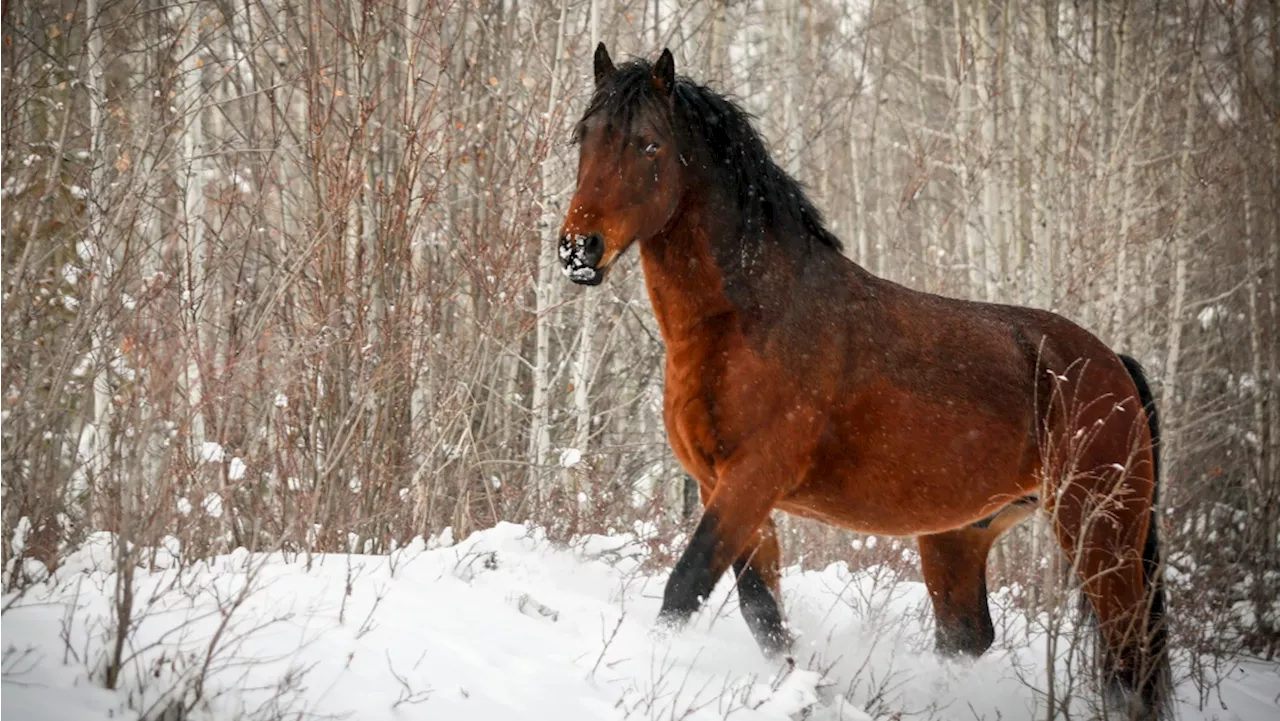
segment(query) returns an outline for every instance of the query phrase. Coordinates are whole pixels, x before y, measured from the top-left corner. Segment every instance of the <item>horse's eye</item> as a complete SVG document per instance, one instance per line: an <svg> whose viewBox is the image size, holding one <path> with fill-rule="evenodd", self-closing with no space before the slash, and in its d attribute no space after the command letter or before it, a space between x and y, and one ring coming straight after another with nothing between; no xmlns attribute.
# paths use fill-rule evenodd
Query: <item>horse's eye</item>
<svg viewBox="0 0 1280 721"><path fill-rule="evenodd" d="M649 143L644 149L643 151L646 156L651 158L656 156L660 146L656 143Z"/></svg>

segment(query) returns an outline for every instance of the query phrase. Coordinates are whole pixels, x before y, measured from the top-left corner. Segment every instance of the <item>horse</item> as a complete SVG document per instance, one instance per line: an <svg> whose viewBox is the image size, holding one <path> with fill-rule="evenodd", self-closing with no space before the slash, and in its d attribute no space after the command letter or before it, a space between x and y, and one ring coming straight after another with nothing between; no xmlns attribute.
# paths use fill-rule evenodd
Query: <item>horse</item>
<svg viewBox="0 0 1280 721"><path fill-rule="evenodd" d="M746 112L733 101L677 73L668 49L654 63L640 58L615 66L603 42L594 51L594 93L572 136L579 149L576 187L556 247L565 274L577 285L598 286L631 245L638 245L644 279L665 347L664 422L673 454L697 483L705 510L665 587L659 621L676 629L686 623L732 566L742 614L761 649L772 658L789 653L793 641L780 610L780 545L771 514L775 509L859 532L917 538L923 576L935 615L936 650L943 655L981 655L994 641L985 577L988 551L999 536L1038 509L1048 514L1097 624L1106 683L1137 716L1156 717L1167 700L1163 593L1155 512L1159 430L1152 394L1140 365L1065 318L1044 310L947 298L913 290L874 275L847 258L800 184L775 164Z"/></svg>

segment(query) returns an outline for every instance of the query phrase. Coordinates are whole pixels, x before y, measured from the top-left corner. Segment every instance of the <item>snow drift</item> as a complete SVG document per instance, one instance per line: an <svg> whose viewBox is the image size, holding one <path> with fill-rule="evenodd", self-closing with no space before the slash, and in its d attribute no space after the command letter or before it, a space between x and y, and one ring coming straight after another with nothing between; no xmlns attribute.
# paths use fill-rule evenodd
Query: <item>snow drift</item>
<svg viewBox="0 0 1280 721"><path fill-rule="evenodd" d="M645 569L649 546L630 534L582 537L564 548L524 525L501 524L454 545L449 538L418 541L387 556L230 554L206 562L179 564L180 549L170 544L155 551L149 569L136 572L136 609L117 690L102 689L102 673L115 633L110 620L115 586L109 535L95 536L52 577L5 599L3 717L8 721L163 718L234 719L352 718L357 719L621 719L862 720L870 718L1009 719L1046 718L1046 667L1053 637L1011 604L1007 590L992 595L998 645L977 661L945 661L932 654L932 621L924 588L882 567L852 571L842 563L817 571L789 570L783 579L784 607L798 639L794 669L762 658L740 617L730 581L723 579L705 610L680 634L662 634L654 626L666 574ZM1275 665L1242 661L1225 666L1221 692L1204 711L1193 688L1181 687L1181 718L1276 719L1280 679ZM1086 681L1076 681L1073 717L1087 717L1093 701ZM1071 651L1068 625L1052 653L1063 678Z"/></svg>

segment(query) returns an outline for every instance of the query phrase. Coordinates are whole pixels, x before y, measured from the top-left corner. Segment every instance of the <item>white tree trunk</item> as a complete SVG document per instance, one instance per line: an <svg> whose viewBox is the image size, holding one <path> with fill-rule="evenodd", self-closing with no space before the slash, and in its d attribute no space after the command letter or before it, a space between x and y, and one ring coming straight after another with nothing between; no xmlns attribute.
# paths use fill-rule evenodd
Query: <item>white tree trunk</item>
<svg viewBox="0 0 1280 721"><path fill-rule="evenodd" d="M858 160L865 155L868 159L875 150L872 146L874 135L868 137L868 147L861 146L858 142L854 131L857 126L851 121L848 130L849 136L848 143L851 154L850 161L854 213L852 226L855 237L856 262L865 267L869 259L868 209L862 174L863 163Z"/></svg>
<svg viewBox="0 0 1280 721"><path fill-rule="evenodd" d="M1006 63L1007 75L1006 81L1011 103L1011 130L1010 135L1011 151L1007 159L1006 172L1010 185L1010 191L1006 198L1011 226L1009 236L1009 270L1016 288L1006 290L1005 298L1024 303L1029 302L1030 296L1026 285L1030 275L1026 266L1027 250L1030 235L1025 208L1029 191L1028 161L1033 156L1030 138L1032 125L1026 107L1029 96L1025 74L1013 71L1014 62ZM1006 20L1010 32L1014 32L1015 25Z"/></svg>
<svg viewBox="0 0 1280 721"><path fill-rule="evenodd" d="M93 272L90 291L90 307L95 317L90 335L93 376L93 402L92 423L87 462L91 487L91 512L100 512L104 505L100 496L107 487L105 476L109 463L111 392L109 373L113 353L108 326L109 315L104 307L113 267L112 249L107 241L103 208L107 198L106 134L105 121L106 101L104 43L99 0L87 0L87 21L89 28L88 50L90 137L90 157L92 161L88 206L90 259ZM101 518L91 518L92 528L102 528Z"/></svg>
<svg viewBox="0 0 1280 721"><path fill-rule="evenodd" d="M1052 28L1054 44L1045 47L1054 50L1052 67L1057 77L1066 76L1065 89L1060 87L1054 100L1055 116L1056 159L1053 192L1050 197L1053 203L1051 228L1053 233L1051 261L1054 269L1054 304L1058 310L1076 315L1080 313L1080 306L1071 307L1066 304L1082 300L1068 293L1072 290L1070 282L1060 282L1061 278L1074 277L1073 270L1080 273L1093 272L1089 267L1073 268L1073 255L1079 250L1075 230L1077 226L1075 197L1079 189L1073 175L1075 145L1070 138L1075 127L1078 102L1076 95L1079 82L1070 78L1074 70L1071 56L1058 49L1076 41L1074 27L1063 28L1062 18L1055 16Z"/></svg>
<svg viewBox="0 0 1280 721"><path fill-rule="evenodd" d="M918 82L914 83L915 111L930 132L935 131L926 121L931 115L930 101L927 95L929 87L938 78L946 78L948 93L953 83L943 48L936 47L931 37L931 13L927 4L921 4L908 22L915 54L915 69ZM932 255L940 251L953 251L956 246L954 241L948 249L943 242L943 232L959 226L944 222L932 208L938 202L931 187L935 183L926 183L910 190L917 196L909 200L918 209L921 223L927 236L926 246ZM896 217L892 223L887 217L889 211L884 204L884 191L876 192L876 225L878 232L875 239L877 275L885 276L890 244L890 228L897 229L901 224ZM899 159L905 168L908 161L900 158L901 154L889 140L883 146L889 154L884 163L885 177L895 177ZM877 80L876 103L876 118L885 93L883 72ZM938 36L945 43L945 26L939 23ZM929 162L927 158L912 158L909 162ZM891 134L892 120L884 130ZM954 255L946 263L954 263ZM878 178L874 172L867 177ZM899 237L895 232L893 240L897 241ZM936 255L929 260L938 260Z"/></svg>
<svg viewBox="0 0 1280 721"><path fill-rule="evenodd" d="M1268 385L1259 391L1265 393L1269 407L1269 425L1267 466L1263 471L1263 478L1280 479L1280 412L1280 348L1277 348L1276 329L1273 324L1271 331L1272 340L1269 354ZM1280 309L1277 304L1280 294L1275 287L1275 280L1280 274L1280 243L1273 242L1266 265L1269 269L1269 275L1273 280L1269 294L1269 317L1274 321L1280 317ZM1273 146L1274 178L1280 175L1280 133L1273 129ZM1274 514L1268 519L1270 526L1266 537L1276 539L1278 532L1277 525L1280 521ZM1276 220L1273 215L1273 233L1280 232L1275 226ZM1273 5L1273 20L1277 14Z"/></svg>
<svg viewBox="0 0 1280 721"><path fill-rule="evenodd" d="M767 54L782 60L774 66L775 70L766 86L766 92L779 99L776 106L781 112L781 122L774 135L776 154L779 166L794 177L798 171L798 115L796 107L796 83L800 72L796 45L794 11L795 0L765 0L764 10L771 23L767 30Z"/></svg>
<svg viewBox="0 0 1280 721"><path fill-rule="evenodd" d="M727 0L714 0L710 12L711 29L708 45L708 76L716 82L724 83L729 79L726 71L728 54L728 37L726 20Z"/></svg>
<svg viewBox="0 0 1280 721"><path fill-rule="evenodd" d="M1001 78L999 64L1005 62L1002 39L998 45L991 36L988 16L990 0L984 0L971 12L977 18L974 46L981 49L975 56L975 74L973 80L976 84L979 105L983 114L982 127L983 153L979 183L982 195L983 256L985 264L982 270L982 286L986 301L997 301L999 294L999 284L1003 276L1001 252L1007 219L1002 215L1001 184L997 170L999 166L997 158L1005 152L999 145L998 126L1001 91L999 85Z"/></svg>
<svg viewBox="0 0 1280 721"><path fill-rule="evenodd" d="M1126 122L1121 122L1121 108L1127 108L1131 100L1130 90L1135 86L1124 77L1128 66L1129 36L1129 14L1125 13L1114 29L1113 36L1115 63L1112 73L1112 93L1107 122L1111 128L1111 146L1109 154L1108 177L1115 176L1117 160L1120 154L1124 154L1123 166L1118 183L1110 180L1106 183L1106 228L1115 228L1114 279L1110 303L1113 311L1108 337L1114 346L1120 349L1129 349L1129 339L1125 322L1128 317L1128 250L1131 213L1130 206L1134 177L1133 151L1125 145L1141 121L1140 102Z"/></svg>
<svg viewBox="0 0 1280 721"><path fill-rule="evenodd" d="M410 452L415 471L410 483L414 505L413 516L415 527L425 533L433 497L430 474L431 452L440 434L436 421L438 417L435 399L436 366L431 360L429 333L416 333L411 343L414 378L410 401ZM422 24L422 0L407 0L404 11L405 43L405 59L404 90L410 117L415 120L416 143L424 143L428 125L421 117L419 86L424 79L420 74L428 71L434 64L420 62L422 46L418 31ZM419 225L413 224L411 233L409 286L412 290L412 319L416 326L426 327L426 321L432 310L430 306L431 289L427 283L430 270L430 245L433 239L426 237ZM424 202L422 191L415 187L409 192L410 206L406 214L410 218L418 218ZM429 87L437 87L440 80L437 66L436 77L431 77Z"/></svg>
<svg viewBox="0 0 1280 721"><path fill-rule="evenodd" d="M1118 212L1117 250L1115 256L1115 277L1112 302L1114 313L1112 323L1113 331L1111 335L1113 344L1120 349L1132 349L1133 338L1129 330L1130 314L1135 306L1128 296L1130 292L1130 261L1128 251L1132 214L1130 206L1135 179L1135 164L1131 154L1126 159L1121 184Z"/></svg>
<svg viewBox="0 0 1280 721"><path fill-rule="evenodd" d="M573 447L578 450L583 460L587 460L591 426L591 414L589 390L593 364L592 343L594 332L595 311L599 297L594 294L582 294L579 301L580 321L577 356L572 375L575 428ZM589 47L593 53L599 41L599 18L602 0L590 0L589 17L591 40ZM578 472L568 467L564 472L563 482L567 493L573 498L586 498L579 495L577 485Z"/></svg>
<svg viewBox="0 0 1280 721"><path fill-rule="evenodd" d="M1057 222L1052 216L1053 194L1061 189L1052 187L1057 178L1054 151L1057 135L1055 125L1056 114L1054 73L1050 69L1053 58L1051 30L1046 13L1056 12L1056 3L1051 3L1036 19L1036 39L1032 53L1035 59L1042 87L1035 89L1031 100L1033 132L1039 134L1034 145L1040 161L1032 172L1033 191L1032 244L1033 266L1032 277L1032 301L1042 308L1051 308L1055 302L1053 229Z"/></svg>
<svg viewBox="0 0 1280 721"><path fill-rule="evenodd" d="M1269 464L1265 472L1265 478L1280 478L1280 349L1274 324L1271 331L1270 358L1268 375L1269 381L1265 391L1269 400L1269 425L1270 429ZM1272 243L1264 265L1271 279L1268 294L1269 315L1273 324L1280 320L1280 292L1275 288L1280 282L1280 243L1275 240L1280 234L1280 202L1273 197L1270 205L1272 209L1271 222ZM1280 187L1280 129L1273 125L1270 130L1271 148L1271 188ZM1280 98L1280 53L1273 44L1272 53L1272 99ZM1272 2L1269 9L1270 28L1280 28L1280 3ZM1269 538L1275 538L1277 534L1276 524L1279 519L1272 517Z"/></svg>
<svg viewBox="0 0 1280 721"><path fill-rule="evenodd" d="M182 138L178 184L183 190L182 220L183 224L184 260L183 295L182 304L187 334L185 371L182 379L189 411L188 440L193 453L199 453L206 436L203 410L204 396L200 364L202 308L208 288L205 269L206 251L204 239L205 177L205 163L202 155L204 143L202 117L201 79L203 59L200 51L200 3L195 1L180 22L180 86L178 108L185 116L185 126Z"/></svg>
<svg viewBox="0 0 1280 721"><path fill-rule="evenodd" d="M547 463L551 445L549 386L551 371L551 335L557 282L558 198L561 182L554 153L549 149L540 169L543 197L541 242L539 251L538 274L535 289L536 314L535 349L529 442L529 460L535 496L539 500L545 497L543 470ZM559 127L554 123L555 113L560 101L560 80L568 0L561 0L559 21L548 97L545 132L554 137Z"/></svg>
<svg viewBox="0 0 1280 721"><path fill-rule="evenodd" d="M1199 105L1197 91L1200 63L1193 57L1187 83L1184 105L1185 121L1182 144L1178 162L1179 190L1172 231L1173 276L1168 306L1169 333L1167 344L1160 408L1171 409L1177 395L1179 363L1181 359L1183 319L1186 304L1188 272L1188 207L1192 185L1190 177L1192 152ZM1176 432L1176 425L1169 432ZM1177 447L1172 440L1169 445Z"/></svg>
<svg viewBox="0 0 1280 721"><path fill-rule="evenodd" d="M1266 410L1267 393L1278 380L1274 377L1264 380L1263 361L1264 357L1263 320L1260 316L1259 299L1259 278L1263 273L1264 263L1260 263L1254 240L1258 221L1255 215L1253 189L1262 185L1253 175L1253 165L1247 164L1243 169L1242 187L1243 219L1242 232L1247 276L1246 293L1249 326L1250 368L1253 383L1252 396L1253 431L1252 454L1253 458L1252 477L1247 480L1250 505L1249 512L1251 518L1272 520L1266 506L1272 491L1263 479L1275 477L1266 475L1269 456L1275 452L1274 443L1269 432ZM1231 33L1235 36L1240 87L1248 83L1248 61L1250 50L1241 27L1233 27ZM1258 535L1264 542L1274 547L1275 535L1264 527L1265 533ZM1251 27L1252 15L1247 8L1241 26ZM1241 113L1247 118L1253 113L1247 103Z"/></svg>
<svg viewBox="0 0 1280 721"><path fill-rule="evenodd" d="M959 0L952 0L952 16L956 56L954 60L956 70L953 77L950 72L951 63L946 64L952 85L957 96L957 106L953 123L952 154L959 168L958 229L964 247L968 292L970 298L984 297L980 249L982 242L981 235L972 211L975 192L973 180L977 164L970 152L970 124L975 113L972 86L976 63L966 30L968 25Z"/></svg>

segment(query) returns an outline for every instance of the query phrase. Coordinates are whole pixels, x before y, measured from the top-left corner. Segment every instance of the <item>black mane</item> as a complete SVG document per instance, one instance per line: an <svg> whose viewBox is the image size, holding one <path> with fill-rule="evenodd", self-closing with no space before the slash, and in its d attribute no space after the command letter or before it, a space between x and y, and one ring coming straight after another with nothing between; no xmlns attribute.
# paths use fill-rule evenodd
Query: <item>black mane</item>
<svg viewBox="0 0 1280 721"><path fill-rule="evenodd" d="M802 186L774 162L751 123L752 116L733 101L683 76L678 78L672 93L674 112L667 114L664 101L651 82L652 63L644 60L633 60L617 67L607 82L596 90L582 120L601 113L619 127L629 128L640 114L650 113L671 123L683 158L707 157L736 204L744 225L742 236L744 240L764 238L767 230L773 230L778 242L808 244L813 241L838 251L843 247L840 240L827 230L821 213L807 197ZM582 131L580 123L574 137Z"/></svg>

